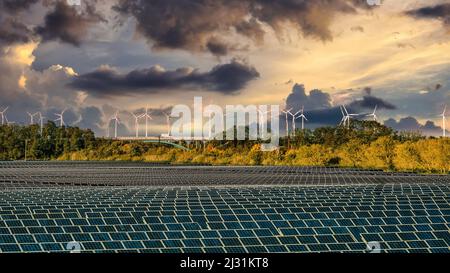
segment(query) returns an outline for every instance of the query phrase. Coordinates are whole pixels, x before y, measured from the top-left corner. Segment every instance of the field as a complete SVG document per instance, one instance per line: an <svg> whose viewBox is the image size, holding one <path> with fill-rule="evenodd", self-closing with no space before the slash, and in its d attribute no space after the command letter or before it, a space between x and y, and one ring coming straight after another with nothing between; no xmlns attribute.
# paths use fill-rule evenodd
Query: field
<svg viewBox="0 0 450 273"><path fill-rule="evenodd" d="M381 252L450 252L449 224L450 220L450 175L420 175L412 173L388 173L377 170L367 170L309 167L237 167L175 166L139 163L101 162L0 162L0 248L1 252L56 251L69 251L74 244L82 252L251 252L368 252L368 244L379 244Z"/></svg>

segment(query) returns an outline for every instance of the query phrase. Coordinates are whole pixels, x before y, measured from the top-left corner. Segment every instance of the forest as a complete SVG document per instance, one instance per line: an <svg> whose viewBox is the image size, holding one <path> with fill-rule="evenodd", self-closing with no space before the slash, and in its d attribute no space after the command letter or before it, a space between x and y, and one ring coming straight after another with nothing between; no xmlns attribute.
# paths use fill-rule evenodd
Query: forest
<svg viewBox="0 0 450 273"><path fill-rule="evenodd" d="M349 127L323 127L312 130L299 130L289 136L280 138L280 149L272 152L262 152L260 149L261 141L222 141L214 140L206 142L180 143L191 150L184 150L156 143L145 143L134 141L122 141L96 137L92 131L73 127L57 127L52 121L45 124L42 129L37 125L26 126L6 125L0 127L0 160L91 160L141 161L158 163L224 165L277 165L300 166L329 166L382 169L388 171L412 171L426 173L438 173L445 174L450 172L450 138L423 137L419 132L397 132L374 121L355 121Z"/></svg>

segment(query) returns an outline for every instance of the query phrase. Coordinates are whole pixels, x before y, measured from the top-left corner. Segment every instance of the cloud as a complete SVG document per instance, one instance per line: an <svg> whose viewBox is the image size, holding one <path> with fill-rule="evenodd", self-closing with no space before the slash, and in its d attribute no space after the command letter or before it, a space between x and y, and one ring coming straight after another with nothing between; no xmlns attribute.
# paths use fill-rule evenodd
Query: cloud
<svg viewBox="0 0 450 273"><path fill-rule="evenodd" d="M380 109L395 110L398 108L394 103L390 102L385 99L373 95L374 91L372 87L365 87L363 88L353 88L341 91L333 94L333 101L338 104L343 104L347 105L347 107L352 109L356 112L361 111L365 109L373 109L376 105ZM362 97L359 95L362 91Z"/></svg>
<svg viewBox="0 0 450 273"><path fill-rule="evenodd" d="M352 28L351 26L351 31L354 32L359 32L364 33L365 29L364 31L364 27L360 26L353 26Z"/></svg>
<svg viewBox="0 0 450 273"><path fill-rule="evenodd" d="M19 19L23 12L27 10L30 6L38 2L38 0L2 0L0 3L0 46L10 45L17 43L26 43L32 40L32 31Z"/></svg>
<svg viewBox="0 0 450 273"><path fill-rule="evenodd" d="M438 126L432 121L426 121L425 124L421 124L416 118L410 116L408 117L402 118L398 121L391 118L385 121L384 125L392 128L397 131L404 132L419 132L425 135L434 136L438 136L442 135L442 131L443 131L442 127Z"/></svg>
<svg viewBox="0 0 450 273"><path fill-rule="evenodd" d="M93 106L89 106L89 107L82 108L79 112L81 116L81 120L79 121L78 126L82 128L88 128L92 130L98 135L102 135L104 130L103 129L103 122L104 116L102 110L97 107Z"/></svg>
<svg viewBox="0 0 450 273"><path fill-rule="evenodd" d="M305 88L303 84L295 84L292 89L292 91L289 95L286 100L286 108L290 109L291 107L296 112L304 106L305 110L314 110L318 109L329 108L332 106L331 101L331 97L329 94L317 89L311 90L307 96Z"/></svg>
<svg viewBox="0 0 450 273"><path fill-rule="evenodd" d="M356 100L350 103L349 107L357 109L372 108L376 106L380 109L395 110L397 107L391 103L388 102L380 98L374 96L368 95L362 97L362 99Z"/></svg>
<svg viewBox="0 0 450 273"><path fill-rule="evenodd" d="M100 97L120 96L124 96L132 94L144 94L157 93L163 90L199 90L214 91L226 94L236 93L242 89L251 81L260 76L257 70L253 67L243 62L234 60L229 63L215 66L208 72L203 73L191 68L181 68L174 70L166 70L160 66L154 66L148 69L134 70L125 74L121 73L110 67L102 67L93 72L78 76L69 84L73 88L86 91L90 94Z"/></svg>
<svg viewBox="0 0 450 273"><path fill-rule="evenodd" d="M265 33L264 27L272 29L279 37L283 37L284 27L288 25L293 26L304 36L326 41L332 40L333 36L329 28L334 18L337 13L355 14L358 9L367 9L371 8L362 0L341 0L327 1L305 0L285 0L281 1L263 0L184 0L172 1L160 0L150 1L128 0L119 0L118 4L113 8L124 17L133 16L137 22L137 31L151 42L154 48L180 49L199 52L208 51L216 55L221 55L225 54L223 41L219 51L217 47L211 46L213 37L225 38L231 33L236 33L249 39L258 44L262 44Z"/></svg>
<svg viewBox="0 0 450 273"><path fill-rule="evenodd" d="M310 91L309 95L306 94L304 84L295 84L291 92L286 100L286 108L293 108L293 111L298 111L303 105L305 108L305 114L308 119L307 128L314 128L322 126L335 126L339 124L342 118L342 112L336 102L333 106L333 100L330 94L317 89ZM354 98L356 94L355 90L349 89L338 93L339 100L339 104L347 104L347 110L351 113L362 113L352 118L363 119L367 118L366 113L359 112L365 109L373 109L377 104L379 109L386 109L391 110L396 109L396 106L382 99L372 95L373 91L371 87L367 87L357 90L359 92L363 91L363 97L359 99ZM300 124L300 119L296 122ZM284 117L282 114L282 118L284 122ZM280 123L283 127L285 125Z"/></svg>
<svg viewBox="0 0 450 273"><path fill-rule="evenodd" d="M77 46L79 46L83 40L87 35L89 28L94 24L104 20L101 15L98 14L95 9L94 4L87 2L83 2L84 10L78 11L74 6L70 6L64 1L58 1L50 12L45 16L44 25L36 27L35 31L44 41L57 40Z"/></svg>
<svg viewBox="0 0 450 273"><path fill-rule="evenodd" d="M406 12L407 15L412 16L416 18L427 19L437 19L442 21L445 26L450 27L450 3L444 3L439 5L424 7Z"/></svg>

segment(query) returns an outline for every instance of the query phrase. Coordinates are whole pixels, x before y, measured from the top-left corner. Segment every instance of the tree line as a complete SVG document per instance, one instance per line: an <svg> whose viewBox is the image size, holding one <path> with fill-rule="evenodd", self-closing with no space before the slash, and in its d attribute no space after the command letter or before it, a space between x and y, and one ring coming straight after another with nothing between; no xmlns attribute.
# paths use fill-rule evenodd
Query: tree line
<svg viewBox="0 0 450 273"><path fill-rule="evenodd" d="M289 136L280 138L280 150L265 153L260 150L261 141L244 141L212 140L205 143L197 142L179 143L191 149L188 151L153 143L114 140L96 137L91 130L85 130L74 127L58 127L52 122L45 124L41 134L39 125L23 126L14 125L0 126L0 160L44 160L127 160L179 164L242 165L278 165L301 166L331 166L365 168L373 168L394 171L415 171L433 173L450 173L450 138L442 138L426 137L417 132L399 133L374 121L354 121L349 127L323 127L312 130L299 130Z"/></svg>

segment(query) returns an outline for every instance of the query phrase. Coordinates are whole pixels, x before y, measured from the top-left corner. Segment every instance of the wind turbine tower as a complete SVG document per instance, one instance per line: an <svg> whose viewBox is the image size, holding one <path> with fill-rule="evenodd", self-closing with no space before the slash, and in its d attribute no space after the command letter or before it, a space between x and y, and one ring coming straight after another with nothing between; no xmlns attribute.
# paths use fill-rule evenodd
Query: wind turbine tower
<svg viewBox="0 0 450 273"><path fill-rule="evenodd" d="M147 109L146 107L145 112L142 116L143 117L145 117L145 127L146 125L145 135L146 139L148 136L148 119L153 120L151 116L150 117L150 113L148 113L148 107Z"/></svg>
<svg viewBox="0 0 450 273"><path fill-rule="evenodd" d="M0 113L1 117L2 125L5 125L5 123L8 124L8 121L6 115L6 111L7 111L9 107L7 107L3 109Z"/></svg>
<svg viewBox="0 0 450 273"><path fill-rule="evenodd" d="M114 138L117 139L117 128L119 123L120 125L120 119L118 117L119 112L118 111L111 117L111 121L112 120L114 121L115 131Z"/></svg>
<svg viewBox="0 0 450 273"><path fill-rule="evenodd" d="M136 113L131 113L135 119L135 123L136 137L137 139L139 136L139 119L143 117L144 116L143 114L139 115L135 114Z"/></svg>
<svg viewBox="0 0 450 273"><path fill-rule="evenodd" d="M377 121L378 120L377 117L376 113L378 105L376 105L374 110L373 113L369 114L368 116L372 117L374 121Z"/></svg>
<svg viewBox="0 0 450 273"><path fill-rule="evenodd" d="M342 118L340 124L338 125L343 125L345 126L347 121L347 117L348 118L345 114L342 106L340 106L340 110L342 114Z"/></svg>
<svg viewBox="0 0 450 273"><path fill-rule="evenodd" d="M288 119L288 115L292 115L292 113L290 111L293 109L291 108L288 110L286 110L286 109L281 112L285 113L285 117L286 131L286 135L289 136L289 128Z"/></svg>
<svg viewBox="0 0 450 273"><path fill-rule="evenodd" d="M165 117L166 117L167 131L168 132L167 135L168 136L170 137L171 125L171 117L172 119L171 115L166 113L167 112L162 112ZM210 133L211 135L211 132Z"/></svg>
<svg viewBox="0 0 450 273"><path fill-rule="evenodd" d="M345 106L346 105L342 105L341 111L342 112L344 117L343 118L344 126L347 121L347 126L349 129L350 125L351 117L356 116L358 116L358 114L350 114L347 110ZM344 111L342 111L343 108ZM345 111L345 115L344 113Z"/></svg>
<svg viewBox="0 0 450 273"><path fill-rule="evenodd" d="M40 127L40 133L42 136L43 132L43 119L46 117L42 116L41 112L38 112L33 115L38 115L39 119Z"/></svg>
<svg viewBox="0 0 450 273"><path fill-rule="evenodd" d="M65 124L63 116L66 110L65 108L61 113L57 114L59 113L55 113L55 114L58 118L54 121L59 121L60 125L60 127L66 126L65 125Z"/></svg>
<svg viewBox="0 0 450 273"><path fill-rule="evenodd" d="M302 119L302 132L304 129L304 123L305 119L307 122L308 120L304 114L304 106L302 106L302 109L298 112L295 114L295 119L300 118ZM300 113L300 114L298 117L297 115ZM294 120L294 124L295 126L295 122Z"/></svg>
<svg viewBox="0 0 450 273"><path fill-rule="evenodd" d="M446 135L446 112L447 106L445 106L443 112L440 116L442 116L442 120L443 136L445 139Z"/></svg>
<svg viewBox="0 0 450 273"><path fill-rule="evenodd" d="M30 125L33 125L34 123L34 117L37 113L32 114L29 112L26 113L29 115L30 119Z"/></svg>

